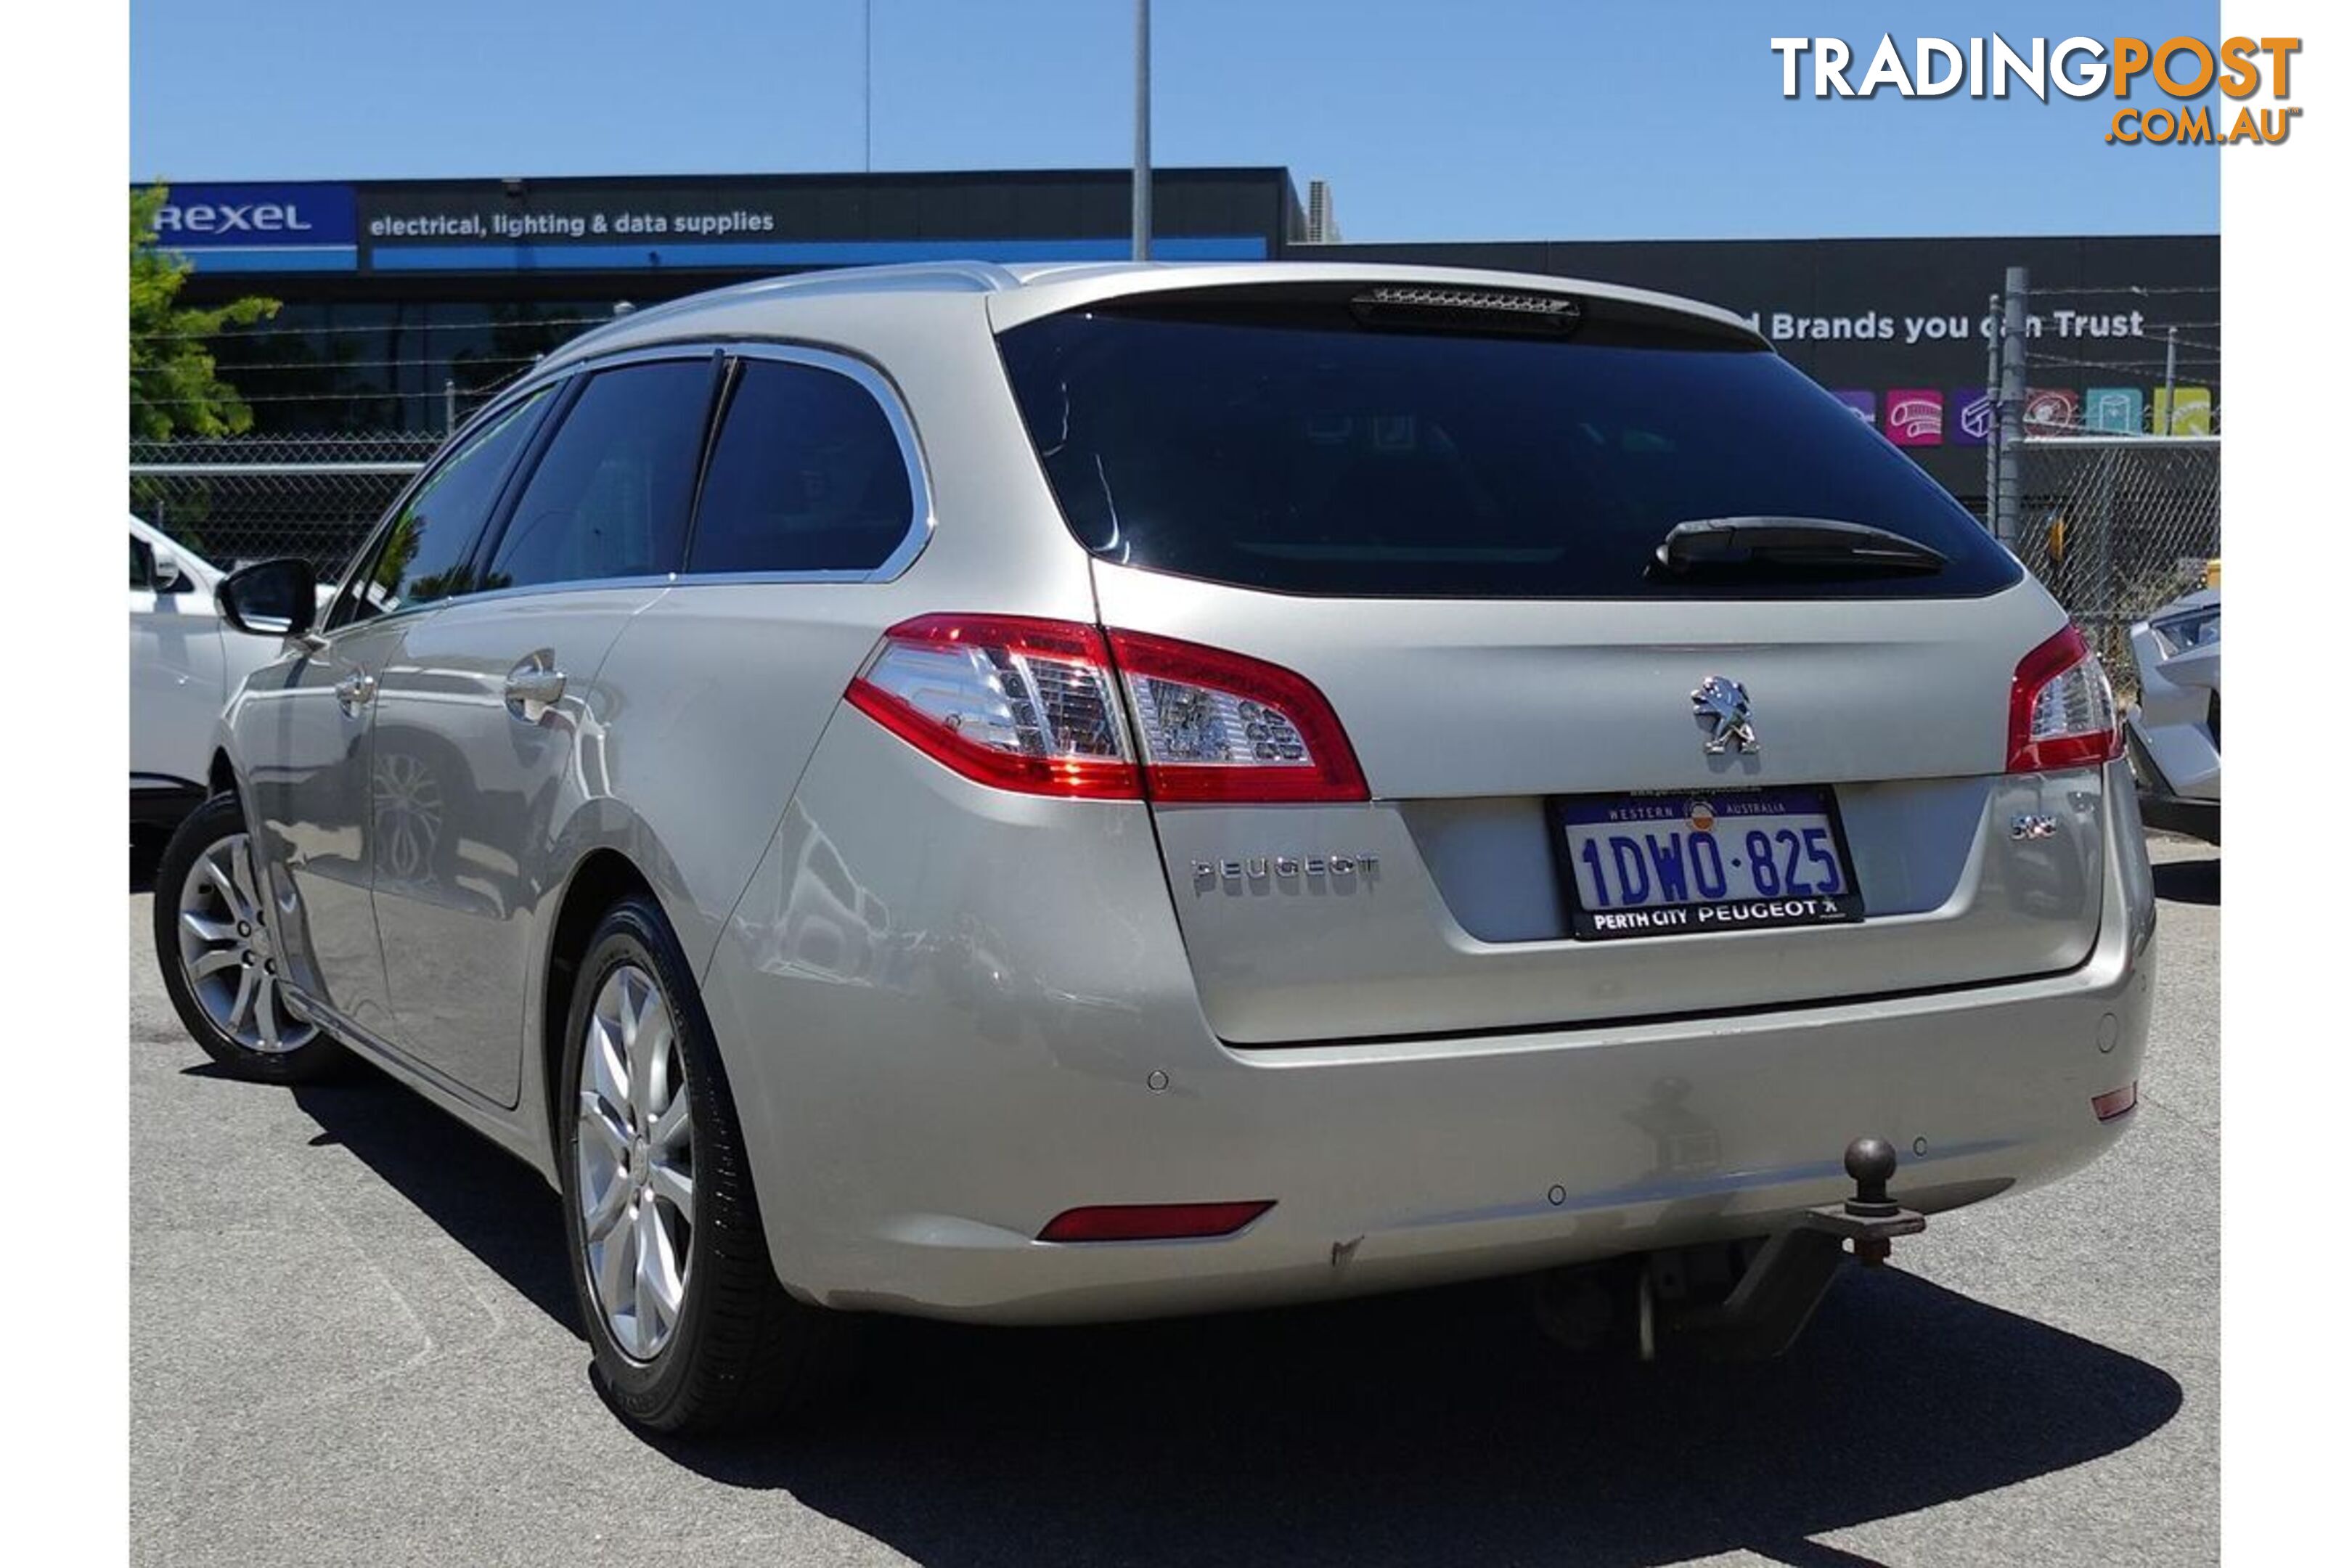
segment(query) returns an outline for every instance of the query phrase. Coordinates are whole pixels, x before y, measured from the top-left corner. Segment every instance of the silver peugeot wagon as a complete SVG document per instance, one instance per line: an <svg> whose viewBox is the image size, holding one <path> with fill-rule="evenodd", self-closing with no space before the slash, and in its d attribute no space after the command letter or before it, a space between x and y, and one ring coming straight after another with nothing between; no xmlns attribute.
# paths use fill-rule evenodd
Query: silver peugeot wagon
<svg viewBox="0 0 2352 1568"><path fill-rule="evenodd" d="M1948 496L1731 314L1651 292L1534 276L1346 264L877 268L746 285L636 312L553 353L464 428L383 518L322 614L300 562L249 566L220 589L227 616L285 639L224 714L209 801L173 840L157 879L155 932L172 998L207 1052L256 1079L302 1080L353 1051L530 1163L562 1192L574 1285L608 1398L648 1428L703 1428L780 1410L837 1369L860 1313L1045 1323L1177 1313L1520 1274L1555 1332L1713 1354L1787 1343L1849 1248L1868 1262L1934 1214L2055 1177L2099 1154L2133 1108L2149 1006L2154 899L2107 679L2058 606Z"/></svg>

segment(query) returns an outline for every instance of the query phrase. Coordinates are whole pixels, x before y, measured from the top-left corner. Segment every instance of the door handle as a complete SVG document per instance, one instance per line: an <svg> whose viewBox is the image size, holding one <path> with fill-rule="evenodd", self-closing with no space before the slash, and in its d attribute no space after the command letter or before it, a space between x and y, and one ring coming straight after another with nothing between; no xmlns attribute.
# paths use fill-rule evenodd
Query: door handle
<svg viewBox="0 0 2352 1568"><path fill-rule="evenodd" d="M521 661L508 675L504 688L504 700L511 715L523 721L537 724L562 698L567 679L563 671L551 667L551 656L543 650Z"/></svg>
<svg viewBox="0 0 2352 1568"><path fill-rule="evenodd" d="M340 708L346 716L354 716L373 700L377 689L377 679L363 670L354 670L337 682L333 689Z"/></svg>

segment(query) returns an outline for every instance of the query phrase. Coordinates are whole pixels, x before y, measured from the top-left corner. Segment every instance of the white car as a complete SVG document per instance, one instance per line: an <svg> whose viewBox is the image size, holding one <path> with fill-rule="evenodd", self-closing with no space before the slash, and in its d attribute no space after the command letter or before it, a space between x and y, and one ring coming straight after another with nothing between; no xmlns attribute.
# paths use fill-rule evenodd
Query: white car
<svg viewBox="0 0 2352 1568"><path fill-rule="evenodd" d="M2126 730L2128 755L2137 783L2142 817L2151 826L2187 834L2218 845L2221 834L2221 601L2219 588L2207 588L2174 600L2129 629L2130 643L2140 682L2140 702L2128 712Z"/></svg>
<svg viewBox="0 0 2352 1568"><path fill-rule="evenodd" d="M224 572L132 514L130 522L131 744L130 815L133 826L172 826L212 792L208 768L216 727L227 697L249 673L279 655L282 638L240 632L224 623L215 608L214 590Z"/></svg>

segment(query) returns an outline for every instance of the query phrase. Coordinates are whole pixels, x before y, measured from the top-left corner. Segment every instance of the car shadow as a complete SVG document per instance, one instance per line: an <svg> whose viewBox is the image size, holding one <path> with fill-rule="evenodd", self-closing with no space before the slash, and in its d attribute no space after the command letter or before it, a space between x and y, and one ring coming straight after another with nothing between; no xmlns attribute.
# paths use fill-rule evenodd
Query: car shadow
<svg viewBox="0 0 2352 1568"><path fill-rule="evenodd" d="M2221 861L2218 855L2201 858L2158 861L2152 868L2155 891L2161 900L2215 907L2221 904Z"/></svg>
<svg viewBox="0 0 2352 1568"><path fill-rule="evenodd" d="M1848 1269L1796 1350L1776 1362L1739 1367L1659 1366L1565 1359L1544 1342L1508 1282L1311 1307L1154 1323L1023 1331L874 1320L858 1378L796 1432L655 1445L681 1466L727 1486L779 1489L920 1562L943 1568L1077 1561L1171 1565L1557 1560L1643 1565L1743 1549L1801 1568L1868 1562L1811 1537L2002 1488L2127 1447L2170 1421L2183 1396L2171 1376L2139 1360L1898 1271ZM533 1173L371 1071L296 1093L325 1141L345 1146L541 1310L576 1331L557 1199Z"/></svg>
<svg viewBox="0 0 2352 1568"><path fill-rule="evenodd" d="M129 840L129 858L130 893L136 894L152 891L158 864L169 838L168 835L155 829L133 828Z"/></svg>
<svg viewBox="0 0 2352 1568"><path fill-rule="evenodd" d="M373 1067L355 1058L329 1079L295 1088L294 1101L320 1126L311 1146L341 1145L417 1206L434 1223L537 1307L575 1333L582 1332L562 1247L565 1228L558 1195L532 1169L431 1105Z"/></svg>

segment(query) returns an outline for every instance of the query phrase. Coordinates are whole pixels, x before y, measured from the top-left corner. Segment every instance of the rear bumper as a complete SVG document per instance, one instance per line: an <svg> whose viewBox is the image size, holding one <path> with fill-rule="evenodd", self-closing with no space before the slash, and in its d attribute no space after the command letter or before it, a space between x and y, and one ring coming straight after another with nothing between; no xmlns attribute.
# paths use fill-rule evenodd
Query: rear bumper
<svg viewBox="0 0 2352 1568"><path fill-rule="evenodd" d="M1463 1042L1440 1054L1422 1047L1293 1055L1097 1096L1085 1131L1067 1137L1047 1123L1076 1107L1060 1107L1023 1135L981 1125L935 1131L958 1154L927 1205L878 1214L838 1275L807 1282L829 1304L999 1321L1047 1321L1150 1315L1342 1295L1497 1274L1781 1228L1801 1210L1848 1194L1838 1157L1853 1136L1874 1131L1894 1140L1905 1161L1895 1190L1907 1205L1930 1214L2060 1176L2097 1156L2129 1121L2099 1122L2092 1097L2137 1081L2147 1022L2144 972L2106 986L1772 1016L1711 1026ZM1049 1215L1076 1203L1270 1197L1276 1205L1241 1235L1213 1241L1051 1246L1029 1239Z"/></svg>
<svg viewBox="0 0 2352 1568"><path fill-rule="evenodd" d="M1727 1016L1465 1037L1244 1049L1221 1044L1202 1016L1142 808L986 795L940 771L895 775L872 753L838 772L821 754L706 975L705 990L744 1122L772 1258L795 1293L835 1307L1010 1322L1108 1320L1317 1299L1495 1275L1780 1228L1795 1212L1847 1194L1839 1156L1856 1135L1885 1136L1903 1155L1895 1195L1929 1213L2055 1178L2097 1156L2129 1121L2099 1121L2092 1099L2137 1080L2148 1026L2153 908L2127 790L2113 786L2107 911L2094 954L2075 971L2019 984ZM1218 1240L1053 1245L1032 1239L1054 1215L1080 1205L1255 1200L1276 1205L1239 1234ZM817 840L884 917L845 932L839 878L804 875ZM989 850L930 840L975 829Z"/></svg>
<svg viewBox="0 0 2352 1568"><path fill-rule="evenodd" d="M2137 791L2140 814L2147 826L2192 837L2218 846L2221 841L2221 805L2218 797L2219 752L2208 729L2201 723L2172 726L2166 739L2168 751L2190 759L2194 773L2210 793L2200 798L2181 795L2157 759L2151 735L2137 713L2126 720L2126 732L2127 753Z"/></svg>

